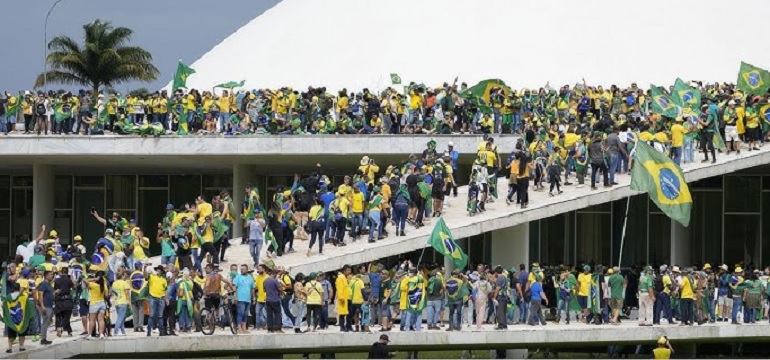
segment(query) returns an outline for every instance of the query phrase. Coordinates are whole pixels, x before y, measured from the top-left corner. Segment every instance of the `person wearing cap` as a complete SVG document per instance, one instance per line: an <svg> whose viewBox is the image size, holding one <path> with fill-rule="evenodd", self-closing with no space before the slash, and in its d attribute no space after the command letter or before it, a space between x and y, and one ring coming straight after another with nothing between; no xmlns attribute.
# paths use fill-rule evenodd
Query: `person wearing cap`
<svg viewBox="0 0 770 360"><path fill-rule="evenodd" d="M683 118L679 116L675 118L675 123L671 126L670 130L671 136L671 141L670 156L674 162L678 165L680 165L682 156L682 150L684 143L684 137L687 131L683 125L682 127Z"/></svg>
<svg viewBox="0 0 770 360"><path fill-rule="evenodd" d="M674 350L666 336L661 336L657 342L657 347L653 351L653 359L670 359L672 354L674 354Z"/></svg>
<svg viewBox="0 0 770 360"><path fill-rule="evenodd" d="M535 325L534 321L537 317L542 325L546 325L545 317L544 317L541 306L544 300L546 306L548 306L549 301L543 289L542 282L543 277L539 273L535 275L535 281L530 288L531 295L530 306L530 310L527 323L531 326Z"/></svg>
<svg viewBox="0 0 770 360"><path fill-rule="evenodd" d="M741 139L738 130L738 126L742 124L742 121L739 121L739 118L735 100L729 100L723 111L722 120L725 124L724 135L725 144L730 144L726 151L728 156L732 151L736 151L739 156L740 154L740 143Z"/></svg>
<svg viewBox="0 0 770 360"><path fill-rule="evenodd" d="M727 321L732 311L732 301L729 296L731 292L729 284L730 282L731 275L728 271L728 267L726 264L722 264L718 269L715 279L717 290L717 305L719 308L717 312L718 313L717 322Z"/></svg>
<svg viewBox="0 0 770 360"><path fill-rule="evenodd" d="M674 284L671 278L668 267L668 266L664 264L660 266L658 275L654 281L654 285L656 293L656 301L654 306L653 323L655 325L660 325L660 314L662 311L664 316L670 325L676 324L671 306L671 299L673 287Z"/></svg>
<svg viewBox="0 0 770 360"><path fill-rule="evenodd" d="M654 278L652 266L646 265L643 272L640 276L639 283L639 326L652 326L653 320L653 311L654 303L656 298L654 290Z"/></svg>
<svg viewBox="0 0 770 360"><path fill-rule="evenodd" d="M166 336L163 318L163 314L166 304L166 291L168 286L168 282L165 275L165 269L163 265L159 265L154 268L155 273L148 273L145 267L145 276L147 279L148 285L148 289L150 313L149 320L147 326L147 337L151 336L153 328L158 328L161 336Z"/></svg>
<svg viewBox="0 0 770 360"><path fill-rule="evenodd" d="M619 268L612 268L607 271L609 277L607 281L610 291L609 306L612 312L611 316L610 323L617 325L619 324L618 317L623 305L623 301L627 282L623 276L619 273Z"/></svg>
<svg viewBox="0 0 770 360"><path fill-rule="evenodd" d="M743 311L743 297L746 286L743 275L743 270L741 266L737 266L729 280L729 286L731 289L733 302L731 316L731 320L733 325L739 324L738 319L738 314ZM745 323L747 319L744 318Z"/></svg>
<svg viewBox="0 0 770 360"><path fill-rule="evenodd" d="M589 314L590 305L588 300L591 292L591 284L592 280L591 269L590 265L583 265L583 271L578 275L577 280L578 285L577 288L577 295L578 303L581 309L582 315L582 319L580 320L584 323L587 323Z"/></svg>
<svg viewBox="0 0 770 360"><path fill-rule="evenodd" d="M382 334L379 338L378 342L375 342L371 347L367 359L389 359L394 357L397 354L395 353L388 352L387 346L390 341L388 335Z"/></svg>

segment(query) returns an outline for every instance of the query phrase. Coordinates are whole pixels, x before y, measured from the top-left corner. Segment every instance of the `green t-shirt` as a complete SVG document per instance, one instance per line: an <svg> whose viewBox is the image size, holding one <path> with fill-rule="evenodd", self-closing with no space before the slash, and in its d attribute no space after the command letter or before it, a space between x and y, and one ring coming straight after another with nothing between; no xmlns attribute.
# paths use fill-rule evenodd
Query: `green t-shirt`
<svg viewBox="0 0 770 360"><path fill-rule="evenodd" d="M169 238L165 238L167 239L162 239L161 243L161 247L162 251L161 256L176 256L176 253L171 243L171 239Z"/></svg>
<svg viewBox="0 0 770 360"><path fill-rule="evenodd" d="M567 278L568 285L571 291L576 288L578 284L577 279L574 275L573 273L569 273L568 277Z"/></svg>
<svg viewBox="0 0 770 360"><path fill-rule="evenodd" d="M643 292L646 293L649 289L653 287L653 280L652 276L646 274L642 274L640 277L639 286L639 292Z"/></svg>
<svg viewBox="0 0 770 360"><path fill-rule="evenodd" d="M614 274L609 277L608 281L610 288L610 297L613 299L623 299L623 277L619 274Z"/></svg>
<svg viewBox="0 0 770 360"><path fill-rule="evenodd" d="M750 284L747 284L749 294L758 295L762 294L761 293L761 281L759 280L754 280L750 281ZM749 281L746 282L749 283Z"/></svg>

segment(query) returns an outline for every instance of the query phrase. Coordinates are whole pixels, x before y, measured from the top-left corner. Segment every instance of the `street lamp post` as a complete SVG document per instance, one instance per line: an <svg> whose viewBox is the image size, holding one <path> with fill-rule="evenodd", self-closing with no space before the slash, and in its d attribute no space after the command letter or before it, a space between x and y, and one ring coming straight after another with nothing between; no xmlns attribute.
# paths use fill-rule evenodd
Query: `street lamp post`
<svg viewBox="0 0 770 360"><path fill-rule="evenodd" d="M63 0L56 0L49 9L46 16L44 26L44 71L43 76L44 74L44 80L43 87L47 92L47 59L48 51L47 30L47 26L48 20L52 12L58 3Z"/></svg>

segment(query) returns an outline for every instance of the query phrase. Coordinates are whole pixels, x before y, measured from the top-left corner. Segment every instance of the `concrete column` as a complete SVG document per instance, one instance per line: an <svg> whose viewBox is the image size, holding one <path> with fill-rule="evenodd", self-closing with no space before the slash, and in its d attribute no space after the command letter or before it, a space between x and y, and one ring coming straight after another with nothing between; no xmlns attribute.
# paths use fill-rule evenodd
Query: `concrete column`
<svg viewBox="0 0 770 360"><path fill-rule="evenodd" d="M52 229L54 225L54 204L55 180L54 165L40 164L35 163L33 166L33 201L32 228L30 234L33 238L39 234L41 226L45 224L48 230ZM60 191L72 191L72 189L60 189Z"/></svg>
<svg viewBox="0 0 770 360"><path fill-rule="evenodd" d="M520 264L529 264L529 223L525 223L515 226L493 231L491 234L491 257L490 261L492 266L501 265L507 268L517 266Z"/></svg>
<svg viewBox="0 0 770 360"><path fill-rule="evenodd" d="M688 266L693 263L692 248L692 243L690 233L690 229L681 225L679 222L671 220L671 264L677 264L681 266Z"/></svg>
<svg viewBox="0 0 770 360"><path fill-rule="evenodd" d="M248 185L254 185L255 180L254 177L254 168L252 165L244 164L235 164L233 167L233 185L232 196L235 203L235 207L239 213L234 215L233 217L235 221L233 227L233 238L239 238L243 236L243 224L241 216L241 211L243 211L244 188Z"/></svg>

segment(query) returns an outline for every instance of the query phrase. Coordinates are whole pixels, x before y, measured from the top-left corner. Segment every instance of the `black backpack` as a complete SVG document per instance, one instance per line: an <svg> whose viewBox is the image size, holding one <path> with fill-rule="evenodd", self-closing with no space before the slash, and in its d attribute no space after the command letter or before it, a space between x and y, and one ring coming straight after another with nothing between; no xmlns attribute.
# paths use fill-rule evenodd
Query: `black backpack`
<svg viewBox="0 0 770 360"><path fill-rule="evenodd" d="M35 109L36 114L41 116L46 114L46 107L44 103L37 103Z"/></svg>
<svg viewBox="0 0 770 360"><path fill-rule="evenodd" d="M655 292L663 292L664 290L664 285L662 280L663 276L656 276L653 282L653 287Z"/></svg>

